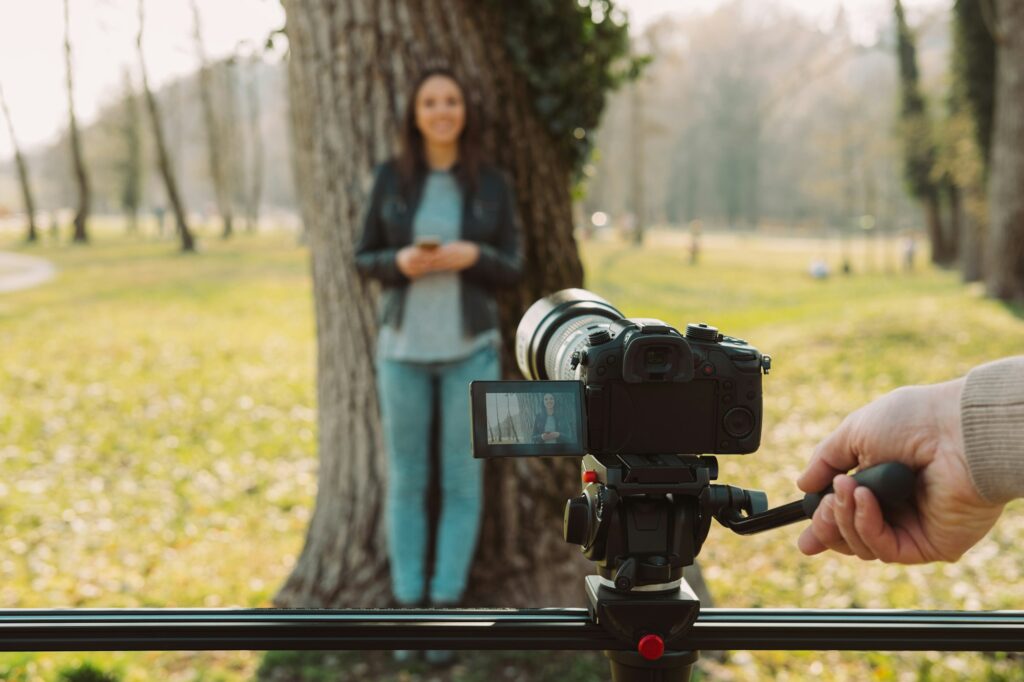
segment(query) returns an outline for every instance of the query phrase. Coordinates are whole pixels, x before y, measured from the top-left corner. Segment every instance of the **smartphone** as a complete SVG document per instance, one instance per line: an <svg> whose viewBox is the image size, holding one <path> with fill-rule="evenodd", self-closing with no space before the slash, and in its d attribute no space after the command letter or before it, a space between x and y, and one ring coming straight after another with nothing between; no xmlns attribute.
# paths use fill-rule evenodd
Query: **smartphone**
<svg viewBox="0 0 1024 682"><path fill-rule="evenodd" d="M439 237L435 236L419 236L414 240L414 244L418 247L424 250L429 251L435 250L441 246L441 241Z"/></svg>

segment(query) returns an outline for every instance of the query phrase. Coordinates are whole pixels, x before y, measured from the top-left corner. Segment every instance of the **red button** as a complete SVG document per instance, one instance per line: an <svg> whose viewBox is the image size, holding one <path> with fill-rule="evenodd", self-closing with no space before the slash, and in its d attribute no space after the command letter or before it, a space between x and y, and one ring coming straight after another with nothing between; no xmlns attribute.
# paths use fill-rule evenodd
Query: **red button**
<svg viewBox="0 0 1024 682"><path fill-rule="evenodd" d="M709 364L705 364L702 369L703 374L709 376L713 374L715 370L713 365Z"/></svg>
<svg viewBox="0 0 1024 682"><path fill-rule="evenodd" d="M665 648L663 640L659 635L649 634L641 638L638 644L638 650L642 657L648 660L653 661L662 657Z"/></svg>
<svg viewBox="0 0 1024 682"><path fill-rule="evenodd" d="M594 483L598 481L597 472L592 470L588 470L583 472L582 479L584 483Z"/></svg>

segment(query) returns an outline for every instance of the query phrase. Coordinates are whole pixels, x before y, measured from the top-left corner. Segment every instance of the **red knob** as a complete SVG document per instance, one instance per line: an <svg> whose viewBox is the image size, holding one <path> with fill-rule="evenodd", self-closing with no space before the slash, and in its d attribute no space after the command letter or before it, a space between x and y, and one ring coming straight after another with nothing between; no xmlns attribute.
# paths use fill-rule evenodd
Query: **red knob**
<svg viewBox="0 0 1024 682"><path fill-rule="evenodd" d="M665 648L663 639L659 636L654 634L648 634L641 638L638 644L638 650L641 656L647 660L652 661L659 659L663 655Z"/></svg>
<svg viewBox="0 0 1024 682"><path fill-rule="evenodd" d="M592 470L588 470L583 472L582 479L584 483L594 483L598 481L597 472Z"/></svg>

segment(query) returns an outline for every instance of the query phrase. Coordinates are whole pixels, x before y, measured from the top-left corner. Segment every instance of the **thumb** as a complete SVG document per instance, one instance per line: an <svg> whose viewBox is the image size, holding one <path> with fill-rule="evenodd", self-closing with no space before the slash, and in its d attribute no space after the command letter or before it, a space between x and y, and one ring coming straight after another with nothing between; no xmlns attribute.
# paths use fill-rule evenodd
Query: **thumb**
<svg viewBox="0 0 1024 682"><path fill-rule="evenodd" d="M818 492L830 485L836 475L848 472L857 465L858 457L852 446L852 438L855 427L856 412L846 418L838 428L817 446L806 468L797 480L797 486L806 493Z"/></svg>

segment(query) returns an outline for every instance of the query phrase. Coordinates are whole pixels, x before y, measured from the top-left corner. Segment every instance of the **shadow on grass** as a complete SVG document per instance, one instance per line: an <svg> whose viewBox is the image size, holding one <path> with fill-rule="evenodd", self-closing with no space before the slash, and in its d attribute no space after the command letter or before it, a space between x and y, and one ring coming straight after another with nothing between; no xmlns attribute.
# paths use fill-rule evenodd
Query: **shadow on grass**
<svg viewBox="0 0 1024 682"><path fill-rule="evenodd" d="M455 664L444 667L432 666L421 659L403 664L394 663L391 652L315 651L273 651L265 654L256 676L256 682L359 682L372 680L376 682L486 682L595 682L609 679L610 675L607 659L599 652L592 652L470 651L458 653ZM702 674L695 667L692 680L701 680Z"/></svg>
<svg viewBox="0 0 1024 682"><path fill-rule="evenodd" d="M1020 319L1024 320L1024 301L1011 302L1005 301L1001 301L1002 306L1011 314Z"/></svg>

